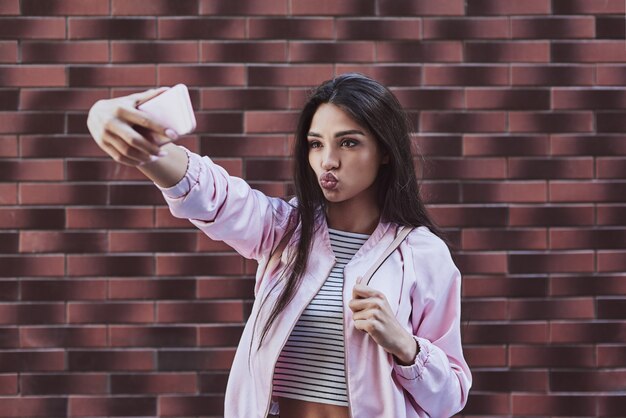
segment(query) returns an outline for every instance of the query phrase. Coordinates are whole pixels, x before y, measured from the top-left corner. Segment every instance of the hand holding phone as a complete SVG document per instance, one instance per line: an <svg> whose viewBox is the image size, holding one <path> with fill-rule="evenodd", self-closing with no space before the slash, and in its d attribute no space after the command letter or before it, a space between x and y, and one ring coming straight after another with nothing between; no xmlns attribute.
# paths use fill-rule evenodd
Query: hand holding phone
<svg viewBox="0 0 626 418"><path fill-rule="evenodd" d="M174 130L178 136L184 135L193 131L196 127L196 121L187 86L183 84L177 84L156 96L138 105L137 109L146 112L157 122ZM158 145L163 145L173 140L169 140Z"/></svg>

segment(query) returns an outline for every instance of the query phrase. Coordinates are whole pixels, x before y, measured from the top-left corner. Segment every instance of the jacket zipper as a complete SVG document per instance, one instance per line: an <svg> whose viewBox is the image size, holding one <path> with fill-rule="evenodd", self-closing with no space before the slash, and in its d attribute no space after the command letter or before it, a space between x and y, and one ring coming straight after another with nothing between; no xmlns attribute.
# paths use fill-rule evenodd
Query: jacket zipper
<svg viewBox="0 0 626 418"><path fill-rule="evenodd" d="M269 398L265 412L262 417L266 418L268 414L271 407L272 400L273 386L273 378L275 374L275 370L277 361L287 341L299 319L302 313L306 308L324 284L325 282L324 280L317 290L303 307L298 314L297 318L294 322L289 331L281 346L281 348L278 352L278 356L274 359L274 365L270 382ZM326 278L336 263L336 258L326 276ZM345 362L345 355L344 360Z"/></svg>

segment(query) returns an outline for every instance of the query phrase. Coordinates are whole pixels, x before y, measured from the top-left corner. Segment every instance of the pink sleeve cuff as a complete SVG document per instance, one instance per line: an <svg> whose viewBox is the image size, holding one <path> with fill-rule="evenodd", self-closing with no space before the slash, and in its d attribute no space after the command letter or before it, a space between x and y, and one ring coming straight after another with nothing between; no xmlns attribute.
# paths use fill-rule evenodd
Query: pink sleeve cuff
<svg viewBox="0 0 626 418"><path fill-rule="evenodd" d="M424 369L428 363L432 348L430 341L424 338L413 335L413 337L416 341L419 347L419 351L415 358L414 363L410 365L401 365L396 362L393 367L397 375L408 380L421 379Z"/></svg>
<svg viewBox="0 0 626 418"><path fill-rule="evenodd" d="M166 196L173 199L179 199L186 196L191 190L194 185L198 183L202 166L201 161L202 157L197 154L191 152L185 147L181 145L176 145L181 148L187 153L188 163L185 175L178 183L170 187L162 187L155 183L155 186Z"/></svg>

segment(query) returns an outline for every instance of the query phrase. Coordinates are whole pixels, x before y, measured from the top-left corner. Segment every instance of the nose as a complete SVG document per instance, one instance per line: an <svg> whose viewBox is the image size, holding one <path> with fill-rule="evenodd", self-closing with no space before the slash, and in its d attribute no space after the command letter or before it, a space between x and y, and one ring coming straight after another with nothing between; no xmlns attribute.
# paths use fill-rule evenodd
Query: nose
<svg viewBox="0 0 626 418"><path fill-rule="evenodd" d="M329 170L337 167L339 163L338 159L335 152L329 147L326 147L326 149L323 154L322 159L322 168L325 170Z"/></svg>

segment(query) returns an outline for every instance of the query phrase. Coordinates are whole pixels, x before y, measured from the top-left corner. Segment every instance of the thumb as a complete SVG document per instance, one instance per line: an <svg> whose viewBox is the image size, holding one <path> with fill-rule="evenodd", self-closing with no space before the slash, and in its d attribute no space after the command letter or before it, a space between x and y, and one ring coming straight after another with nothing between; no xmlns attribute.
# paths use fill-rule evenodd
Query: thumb
<svg viewBox="0 0 626 418"><path fill-rule="evenodd" d="M136 107L157 96L165 91L169 89L169 87L166 86L158 88L150 89L146 91L137 93L130 95L130 96L134 101L135 108Z"/></svg>

